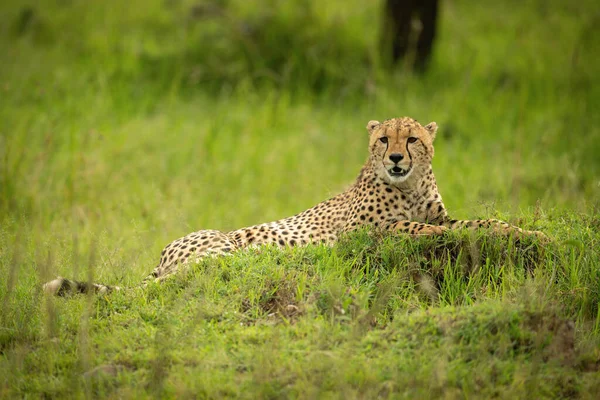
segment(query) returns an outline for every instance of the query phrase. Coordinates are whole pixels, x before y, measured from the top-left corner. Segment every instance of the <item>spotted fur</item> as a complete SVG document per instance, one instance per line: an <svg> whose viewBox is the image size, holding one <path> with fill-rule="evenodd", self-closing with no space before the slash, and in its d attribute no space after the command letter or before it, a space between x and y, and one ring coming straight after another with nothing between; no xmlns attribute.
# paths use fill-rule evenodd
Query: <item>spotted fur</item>
<svg viewBox="0 0 600 400"><path fill-rule="evenodd" d="M434 153L433 143L438 127L434 122L424 126L409 117L379 121L370 121L367 126L369 133L369 157L354 184L342 193L296 215L276 221L243 228L228 232L213 230L203 230L191 233L168 244L162 251L159 264L141 285L152 280L162 280L188 265L210 255L222 255L252 246L274 244L282 247L321 243L333 244L342 235L365 225L412 235L439 235L448 229L469 228L488 228L504 234L545 236L540 232L526 231L498 220L453 220L449 218L436 184L431 164ZM104 293L120 288L69 280L60 277L44 285L47 292L58 294L94 291Z"/></svg>

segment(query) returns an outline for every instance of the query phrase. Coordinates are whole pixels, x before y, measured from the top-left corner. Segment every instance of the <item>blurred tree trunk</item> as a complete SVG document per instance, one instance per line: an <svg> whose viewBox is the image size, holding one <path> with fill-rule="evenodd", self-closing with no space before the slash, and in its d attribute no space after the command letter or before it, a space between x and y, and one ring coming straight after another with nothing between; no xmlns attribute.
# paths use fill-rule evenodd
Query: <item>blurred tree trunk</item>
<svg viewBox="0 0 600 400"><path fill-rule="evenodd" d="M383 22L381 38L381 46L382 56L386 65L391 66L396 65L400 60L407 59L408 65L413 65L416 70L423 71L426 67L431 53L436 30L436 24L439 2L438 0L385 0L383 12Z"/></svg>

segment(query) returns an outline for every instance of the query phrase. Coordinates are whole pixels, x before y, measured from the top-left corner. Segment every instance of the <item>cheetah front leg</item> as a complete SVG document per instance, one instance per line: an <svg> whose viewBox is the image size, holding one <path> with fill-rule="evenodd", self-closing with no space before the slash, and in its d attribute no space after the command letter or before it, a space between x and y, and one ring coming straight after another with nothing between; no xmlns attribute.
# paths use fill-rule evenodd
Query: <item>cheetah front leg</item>
<svg viewBox="0 0 600 400"><path fill-rule="evenodd" d="M464 228L473 229L485 228L497 233L505 235L513 235L514 237L533 236L545 241L549 240L543 232L537 231L529 231L496 219L476 220L453 220L449 218L446 210L442 202L439 200L428 205L428 213L427 220L436 225L439 225L451 230Z"/></svg>
<svg viewBox="0 0 600 400"><path fill-rule="evenodd" d="M403 220L392 223L386 229L396 232L407 233L413 235L439 235L448 229L446 226L438 225L434 225L413 221Z"/></svg>
<svg viewBox="0 0 600 400"><path fill-rule="evenodd" d="M441 225L450 229L459 229L463 228L474 229L484 228L489 229L493 232L505 235L511 235L517 238L528 236L536 237L544 241L548 240L548 238L543 232L526 230L496 219L474 220L448 220L443 221Z"/></svg>

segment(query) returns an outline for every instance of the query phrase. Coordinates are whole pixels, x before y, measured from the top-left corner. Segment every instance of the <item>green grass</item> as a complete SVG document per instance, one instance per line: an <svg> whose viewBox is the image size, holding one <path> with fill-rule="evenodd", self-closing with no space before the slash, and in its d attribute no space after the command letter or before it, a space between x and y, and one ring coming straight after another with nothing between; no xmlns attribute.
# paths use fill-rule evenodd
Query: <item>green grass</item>
<svg viewBox="0 0 600 400"><path fill-rule="evenodd" d="M380 69L377 52L378 6L377 2L316 2L236 1L222 2L162 1L125 3L107 0L82 2L3 2L0 6L0 368L0 397L296 397L593 398L600 390L600 115L600 74L598 12L594 2L535 1L492 3L462 0L444 1L431 70L419 77L402 67L390 73ZM265 249L207 261L162 285L106 296L46 298L40 284L59 275L134 287L156 264L161 247L177 237L202 228L227 230L292 215L338 192L353 181L367 155L366 121L406 115L439 124L434 170L446 205L454 218L497 217L527 228L542 230L555 239L548 246L459 231L440 239L412 239L373 232L356 232L333 248L314 246L287 250Z"/></svg>

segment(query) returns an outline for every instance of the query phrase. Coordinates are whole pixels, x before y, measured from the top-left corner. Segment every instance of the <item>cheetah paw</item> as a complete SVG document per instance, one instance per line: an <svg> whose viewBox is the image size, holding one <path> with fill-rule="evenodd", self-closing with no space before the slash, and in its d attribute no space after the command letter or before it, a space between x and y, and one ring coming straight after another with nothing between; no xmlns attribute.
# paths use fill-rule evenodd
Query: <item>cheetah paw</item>
<svg viewBox="0 0 600 400"><path fill-rule="evenodd" d="M423 236L428 235L426 236L435 235L440 235L445 234L443 233L449 230L446 226L438 225L429 225L431 226L426 226L418 232L415 233L414 236Z"/></svg>

